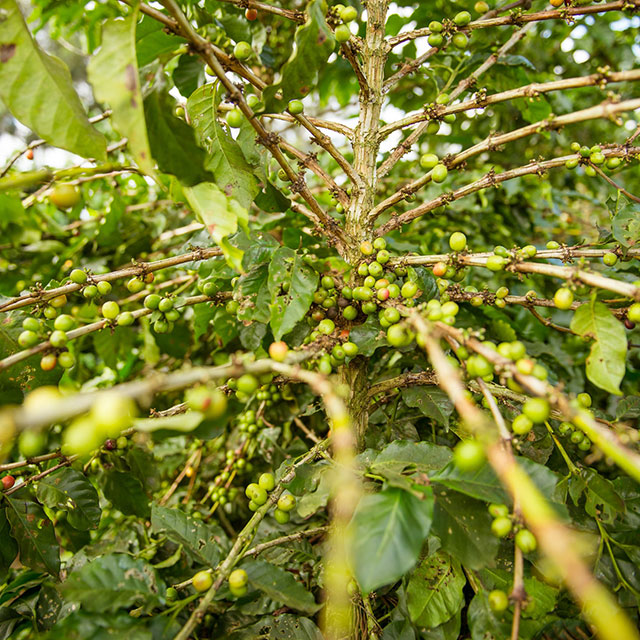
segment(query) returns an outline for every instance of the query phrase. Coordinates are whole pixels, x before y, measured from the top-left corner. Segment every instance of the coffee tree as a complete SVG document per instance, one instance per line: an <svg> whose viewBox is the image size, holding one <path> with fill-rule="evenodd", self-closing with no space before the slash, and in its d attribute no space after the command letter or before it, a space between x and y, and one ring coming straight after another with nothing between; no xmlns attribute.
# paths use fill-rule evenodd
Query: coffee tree
<svg viewBox="0 0 640 640"><path fill-rule="evenodd" d="M638 452L640 312L638 157L638 0L478 3L369 0L338 5L316 0L274 4L253 0L59 2L0 0L0 90L6 143L0 177L0 478L0 637L5 638L353 638L384 639L577 638L636 639L640 593L640 456Z"/></svg>

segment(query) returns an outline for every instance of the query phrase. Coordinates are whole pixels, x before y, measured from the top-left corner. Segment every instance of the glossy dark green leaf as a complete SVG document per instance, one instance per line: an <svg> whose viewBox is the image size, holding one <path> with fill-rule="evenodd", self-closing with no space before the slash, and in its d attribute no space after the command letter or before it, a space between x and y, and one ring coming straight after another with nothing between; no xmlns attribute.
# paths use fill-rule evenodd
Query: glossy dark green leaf
<svg viewBox="0 0 640 640"><path fill-rule="evenodd" d="M272 291L271 316L270 323L276 340L279 340L293 329L297 323L301 321L309 310L319 279L318 273L306 264L298 254L283 246L274 254L270 268L269 280ZM285 294L273 296L276 290L271 284L277 276L290 283L289 291ZM277 268L272 271L272 265L281 264L280 255L282 251L291 257L281 265L285 269Z"/></svg>
<svg viewBox="0 0 640 640"><path fill-rule="evenodd" d="M402 390L402 396L405 403L410 407L419 409L423 415L432 419L445 427L449 427L449 419L453 411L453 405L446 393L436 386L416 386L408 388Z"/></svg>
<svg viewBox="0 0 640 640"><path fill-rule="evenodd" d="M424 491L422 500L412 493L396 488L389 488L377 493L364 496L360 501L355 511L352 523L353 535L353 559L355 576L363 591L368 592L386 584L392 583L413 567L417 561L423 543L431 527L433 511L433 496L430 489Z"/></svg>
<svg viewBox="0 0 640 640"><path fill-rule="evenodd" d="M457 465L450 463L438 473L432 476L431 479L450 489L453 489L470 497L489 502L503 503L508 501L508 497L496 475L489 464L485 464L475 471L462 471Z"/></svg>
<svg viewBox="0 0 640 640"><path fill-rule="evenodd" d="M243 568L247 572L250 584L264 593L270 598L279 603L283 604L292 609L311 614L316 612L321 606L316 603L312 594L286 570L263 560L255 560L241 564Z"/></svg>
<svg viewBox="0 0 640 640"><path fill-rule="evenodd" d="M114 507L119 510L128 515L135 515L146 518L150 515L150 510L149 499L142 486L139 480L129 473L122 472L112 469L104 474L103 485L103 490L106 498L111 501Z"/></svg>
<svg viewBox="0 0 640 640"><path fill-rule="evenodd" d="M486 504L451 490L439 488L435 491L436 496L433 520L433 534L440 538L443 548L462 563L466 568L477 569L493 564L500 543L498 539L491 534L491 526L492 518L488 513Z"/></svg>
<svg viewBox="0 0 640 640"><path fill-rule="evenodd" d="M6 515L10 525L12 537L17 541L22 563L32 569L47 572L57 577L60 566L59 545L56 539L53 525L45 513L41 505L33 500L24 489L11 496L6 497Z"/></svg>
<svg viewBox="0 0 640 640"><path fill-rule="evenodd" d="M65 467L45 477L37 483L37 497L43 504L52 509L66 511L69 524L78 530L88 530L96 527L100 521L101 513L98 494L94 487L84 474L74 469Z"/></svg>

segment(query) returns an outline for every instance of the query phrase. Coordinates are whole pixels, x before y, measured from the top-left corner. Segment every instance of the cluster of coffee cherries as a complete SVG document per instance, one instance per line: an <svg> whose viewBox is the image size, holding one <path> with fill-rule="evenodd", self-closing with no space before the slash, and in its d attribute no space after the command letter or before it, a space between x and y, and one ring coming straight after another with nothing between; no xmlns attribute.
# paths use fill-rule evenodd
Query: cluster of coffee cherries
<svg viewBox="0 0 640 640"><path fill-rule="evenodd" d="M567 421L562 421L558 426L557 431L561 436L565 437L581 451L585 452L591 450L592 444L588 437L581 431L575 428L575 425ZM584 392L577 395L575 403L577 408L583 410L591 408L592 400L590 394Z"/></svg>
<svg viewBox="0 0 640 640"><path fill-rule="evenodd" d="M330 8L329 19L335 26L334 34L337 41L341 43L347 42L351 37L350 23L354 22L358 17L358 12L356 8L349 5L337 4Z"/></svg>
<svg viewBox="0 0 640 640"><path fill-rule="evenodd" d="M584 168L586 175L590 177L596 176L597 172L594 166L600 166L604 169L613 171L619 167L622 163L621 158L617 157L606 158L600 146L596 145L589 147L578 142L572 142L570 148L572 152L578 154L581 158L570 158L565 163L566 168L572 170L576 168L581 164L587 164Z"/></svg>
<svg viewBox="0 0 640 640"><path fill-rule="evenodd" d="M431 21L428 26L430 33L428 40L429 45L433 47L441 47L444 42L444 38L447 33L454 32L451 40L452 44L458 49L463 50L467 48L469 41L468 35L459 29L467 26L471 21L471 14L467 11L460 11L452 19L445 22L437 21Z"/></svg>
<svg viewBox="0 0 640 640"><path fill-rule="evenodd" d="M257 482L250 483L245 490L245 494L249 500L248 508L252 511L256 511L267 502L268 495L276 486L274 474L267 472L261 474ZM296 507L296 500L294 496L288 492L279 497L273 515L275 520L280 524L285 524L289 522L290 518L290 512Z"/></svg>
<svg viewBox="0 0 640 640"><path fill-rule="evenodd" d="M500 538L505 538L515 530L514 542L523 553L528 554L536 550L537 546L537 541L533 533L514 520L514 516L510 515L509 508L503 504L490 504L488 508L490 515L494 518L491 527L492 534Z"/></svg>
<svg viewBox="0 0 640 640"><path fill-rule="evenodd" d="M22 323L23 330L18 337L18 343L23 348L29 348L44 340L48 339L50 343L57 351L56 353L47 353L41 359L40 365L43 371L50 371L58 364L65 369L73 367L75 363L75 356L65 348L68 341L67 332L76 327L76 321L71 315L61 314L55 317L52 329L44 321L33 316L25 318ZM46 308L57 309L50 306Z"/></svg>
<svg viewBox="0 0 640 640"><path fill-rule="evenodd" d="M229 574L228 581L229 590L234 597L242 597L246 595L248 591L248 574L242 569L236 569ZM213 578L210 570L203 570L196 573L192 579L192 585L197 592L201 593L210 589L213 583ZM168 601L175 600L178 595L175 588L169 588L166 595Z"/></svg>

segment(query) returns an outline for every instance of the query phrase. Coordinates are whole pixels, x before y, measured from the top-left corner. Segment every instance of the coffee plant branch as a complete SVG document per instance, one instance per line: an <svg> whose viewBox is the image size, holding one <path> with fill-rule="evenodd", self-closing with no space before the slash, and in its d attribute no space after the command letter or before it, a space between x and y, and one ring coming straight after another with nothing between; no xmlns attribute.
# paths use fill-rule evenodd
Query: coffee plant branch
<svg viewBox="0 0 640 640"><path fill-rule="evenodd" d="M429 212L449 203L477 192L488 187L496 186L502 182L521 177L525 175L542 174L549 169L564 167L568 160L577 160L589 165L589 160L585 161L577 154L571 154L547 160L532 161L528 164L508 170L498 174L491 171L483 177L452 192L442 194L436 198L410 210L393 217L375 230L375 235L379 237ZM625 158L633 156L640 152L640 147L629 148L621 144L620 148L603 149L602 152L606 158L615 157Z"/></svg>
<svg viewBox="0 0 640 640"><path fill-rule="evenodd" d="M434 334L439 335L439 328L431 328L418 313L411 313L410 321L424 340L425 348L443 389L449 396L468 427L484 444L488 461L513 498L520 506L525 520L539 541L544 552L561 569L564 581L582 606L584 614L598 629L603 640L618 640L622 637L637 640L640 636L607 590L598 583L576 551L578 547L572 533L562 524L530 478L518 465L511 450L492 434L493 429L485 416L466 395L466 390L456 370L448 361Z"/></svg>

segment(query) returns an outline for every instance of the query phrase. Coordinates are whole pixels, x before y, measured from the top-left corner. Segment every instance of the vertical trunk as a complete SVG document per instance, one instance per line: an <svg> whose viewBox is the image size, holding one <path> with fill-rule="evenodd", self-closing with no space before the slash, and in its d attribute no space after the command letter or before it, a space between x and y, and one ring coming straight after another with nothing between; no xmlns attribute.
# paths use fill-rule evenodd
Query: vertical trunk
<svg viewBox="0 0 640 640"><path fill-rule="evenodd" d="M361 179L361 184L359 188L354 185L352 200L346 212L346 232L355 242L349 249L348 260L355 265L361 257L359 249L360 242L372 239L372 228L367 219L369 213L373 206L376 190L376 163L379 146L378 137L379 123L383 99L382 89L387 51L385 39L385 25L388 6L388 0L369 0L366 4L368 14L366 32L361 55L364 74L367 80L367 87L361 87L359 99L360 105L359 121L356 128L353 146L354 150L354 169ZM357 358L342 372L342 381L351 389L348 404L357 438L358 446L362 450L368 422L367 399L368 380L367 361L363 358Z"/></svg>

